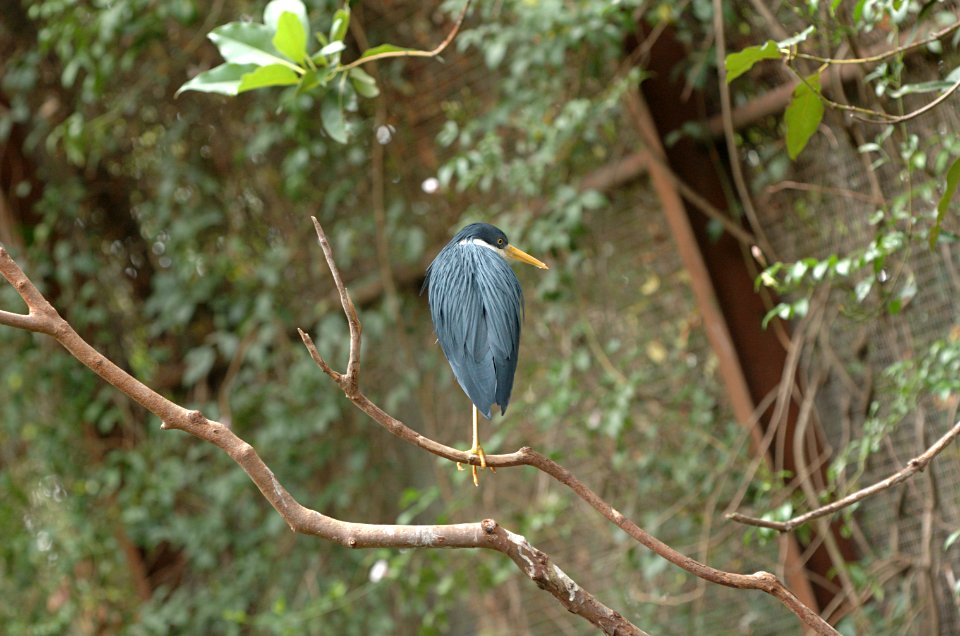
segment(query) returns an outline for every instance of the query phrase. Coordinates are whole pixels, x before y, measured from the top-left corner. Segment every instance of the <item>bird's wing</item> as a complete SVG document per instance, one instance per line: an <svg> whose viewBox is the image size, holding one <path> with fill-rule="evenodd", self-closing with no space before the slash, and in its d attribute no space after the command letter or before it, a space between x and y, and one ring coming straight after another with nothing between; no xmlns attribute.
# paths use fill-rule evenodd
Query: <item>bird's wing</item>
<svg viewBox="0 0 960 636"><path fill-rule="evenodd" d="M486 249L472 246L462 246L454 244L443 249L458 251L439 255L428 269L428 290L431 313L437 338L458 382L471 400L488 419L492 416L491 407L496 400L497 377L492 358L489 354L488 323L485 316L483 301L474 272L476 264L472 252Z"/></svg>
<svg viewBox="0 0 960 636"><path fill-rule="evenodd" d="M427 282L431 312L437 337L460 385L480 411L489 419L493 402L499 404L504 413L509 402L517 361L522 310L522 293L515 275L504 259L489 249L478 246L453 244L444 249L458 251L437 258L429 268Z"/></svg>
<svg viewBox="0 0 960 636"><path fill-rule="evenodd" d="M487 260L486 267L479 267L478 286L482 299L487 325L489 354L492 358L496 377L496 392L495 399L504 414L510 399L517 365L523 306L522 291L517 278L509 264L500 256L488 250L481 250L488 253L479 256Z"/></svg>

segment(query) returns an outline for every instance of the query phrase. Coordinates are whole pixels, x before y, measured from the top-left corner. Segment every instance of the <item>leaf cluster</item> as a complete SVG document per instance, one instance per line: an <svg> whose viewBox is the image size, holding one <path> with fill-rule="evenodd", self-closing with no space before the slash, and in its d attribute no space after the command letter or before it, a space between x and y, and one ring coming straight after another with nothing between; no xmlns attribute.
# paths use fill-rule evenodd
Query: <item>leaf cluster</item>
<svg viewBox="0 0 960 636"><path fill-rule="evenodd" d="M232 22L213 29L207 36L217 47L225 62L217 67L200 73L180 87L177 92L194 91L234 96L252 90L278 86L297 86L297 93L318 92L322 94L321 116L325 132L338 143L346 143L349 136L345 111L356 111L356 97L375 98L380 92L375 79L358 65L382 55L415 51L389 44L383 44L363 51L357 60L348 64L342 63L341 56L348 48L346 42L350 21L349 3L335 12L328 32L316 32L313 39L305 5L299 0L271 0L264 9L263 22Z"/></svg>

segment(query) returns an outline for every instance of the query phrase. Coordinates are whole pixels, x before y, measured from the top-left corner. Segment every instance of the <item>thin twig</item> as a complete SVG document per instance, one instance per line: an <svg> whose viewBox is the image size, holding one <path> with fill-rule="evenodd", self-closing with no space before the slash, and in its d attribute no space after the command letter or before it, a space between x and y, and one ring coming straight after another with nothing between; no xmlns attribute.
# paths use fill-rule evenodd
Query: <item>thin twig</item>
<svg viewBox="0 0 960 636"><path fill-rule="evenodd" d="M875 55L858 58L843 58L843 59L820 57L812 54L796 53L793 57L833 65L856 64L862 65L879 62L899 54L910 52L939 40L960 28L960 20L947 27L930 35L921 41L891 49Z"/></svg>
<svg viewBox="0 0 960 636"><path fill-rule="evenodd" d="M890 124L901 123L915 118L933 109L944 101L957 91L960 87L960 78L941 95L927 104L915 110L900 116L894 116L882 113L880 119L871 119L859 114L855 114L856 118L866 123L877 124Z"/></svg>
<svg viewBox="0 0 960 636"><path fill-rule="evenodd" d="M907 462L906 466L884 479L824 506L785 521L770 521L749 516L734 512L727 515L728 519L745 524L787 532L813 519L832 514L850 506L855 503L904 482L917 472L922 472L930 461L943 451L960 433L960 420L952 428L923 453Z"/></svg>
<svg viewBox="0 0 960 636"><path fill-rule="evenodd" d="M742 245L748 247L757 244L757 238L741 226L735 220L712 204L678 176L664 159L647 150L643 151L646 161L655 163L662 168L665 176L669 177L683 199L687 201L709 218L718 222L723 226L724 230L728 233ZM635 94L631 93L629 98L631 101Z"/></svg>
<svg viewBox="0 0 960 636"><path fill-rule="evenodd" d="M811 85L805 76L787 63L786 67L797 79L818 96L820 100L828 106L836 110L850 112L854 118L861 122L879 125L885 125L905 122L925 114L946 100L960 88L960 78L934 100L915 110L902 115L892 115L883 111L856 106L835 101L825 96L822 91ZM818 71L819 75L828 65L824 64Z"/></svg>
<svg viewBox="0 0 960 636"><path fill-rule="evenodd" d="M324 370L340 384L347 396L351 397L357 389L359 381L361 338L362 328L354 305L338 271L333 265L334 261L333 251L316 217L311 217L324 255L332 273L348 323L350 336L350 346L349 357L346 374L338 378L331 373L332 369L327 366Z"/></svg>
<svg viewBox="0 0 960 636"><path fill-rule="evenodd" d="M583 179L578 186L581 190L595 189L601 191L611 190L637 177L645 171L650 172L651 163L670 179L682 197L709 218L721 224L726 232L744 246L752 246L757 242L753 235L735 220L712 204L674 172L665 159L652 152L647 148L642 148L637 151L594 171ZM636 93L631 91L626 94L624 99L628 109L634 112Z"/></svg>
<svg viewBox="0 0 960 636"><path fill-rule="evenodd" d="M722 0L713 0L714 22L714 32L716 40L716 57L719 76L719 88L724 137L732 176L744 213L757 240L757 245L768 259L775 260L775 252L760 223L752 202L751 194L745 180L736 144L729 85L726 80L726 71L724 62L726 51Z"/></svg>
<svg viewBox="0 0 960 636"><path fill-rule="evenodd" d="M795 190L820 193L826 195L835 195L869 203L879 206L884 204L883 198L873 195L865 194L848 189L794 181L792 180L784 180L766 187L764 194L769 195L774 194L783 190Z"/></svg>
<svg viewBox="0 0 960 636"><path fill-rule="evenodd" d="M385 52L360 58L340 68L341 71L346 71L362 64L381 59L400 57L434 57L440 54L453 40L457 34L463 22L471 2L471 0L466 0L462 9L452 29L445 39L436 47L429 51L414 50L392 51Z"/></svg>

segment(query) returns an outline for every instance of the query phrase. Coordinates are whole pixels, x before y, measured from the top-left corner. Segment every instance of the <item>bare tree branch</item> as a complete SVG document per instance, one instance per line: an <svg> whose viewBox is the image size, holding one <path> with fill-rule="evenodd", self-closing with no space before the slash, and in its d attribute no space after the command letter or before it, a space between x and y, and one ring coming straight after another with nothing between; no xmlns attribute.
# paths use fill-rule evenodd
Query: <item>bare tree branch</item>
<svg viewBox="0 0 960 636"><path fill-rule="evenodd" d="M737 513L728 513L727 518L735 522L787 532L814 519L835 513L855 503L888 489L905 481L918 472L922 472L930 462L946 448L960 433L960 420L951 429L920 455L910 460L905 467L884 479L824 506L785 521L774 521L757 518Z"/></svg>
<svg viewBox="0 0 960 636"><path fill-rule="evenodd" d="M19 293L27 305L28 315L0 310L0 324L52 336L74 357L112 385L162 419L161 428L181 430L213 444L228 454L248 475L263 495L294 532L311 535L352 548L479 548L497 551L507 556L542 589L552 594L567 610L584 618L608 634L644 636L644 632L582 588L551 561L549 556L531 545L523 536L511 532L490 518L477 523L438 525L390 525L355 523L332 518L301 505L281 484L253 447L220 422L207 419L200 411L186 409L160 395L128 374L85 342L37 289L5 249L0 246L0 273ZM319 359L318 364L346 390L355 386L359 367L360 325L339 275L334 273L351 328L351 357L348 374L338 374ZM320 244L332 260L329 244L323 238Z"/></svg>
<svg viewBox="0 0 960 636"><path fill-rule="evenodd" d="M498 468L524 465L533 467L550 476L570 489L607 519L641 544L675 565L706 581L733 588L760 590L777 598L805 624L819 634L839 634L815 612L804 604L773 574L761 571L750 575L723 571L697 561L675 550L647 532L608 503L561 465L529 447L524 447L513 453L486 456L486 466ZM378 407L354 385L351 390L347 378L330 369L325 362L317 363L343 389L348 398L361 410L394 435L431 453L455 462L480 465L478 457L442 444L419 434ZM342 285L342 279L322 227L314 217L314 225L332 275L342 298L350 299ZM299 333L312 358L316 361L323 360L309 335L300 328ZM353 337L354 323L359 330L359 319L353 306L345 302L344 307ZM359 366L359 361L353 358L353 352L360 349L351 347L351 358L347 365Z"/></svg>
<svg viewBox="0 0 960 636"><path fill-rule="evenodd" d="M794 57L832 65L837 64L847 64L864 65L882 61L891 57L908 53L924 47L951 34L960 27L960 19L949 26L929 34L924 38L914 42L885 50L877 54L859 58L844 58L840 59L823 57L799 52Z"/></svg>
<svg viewBox="0 0 960 636"><path fill-rule="evenodd" d="M547 555L532 547L523 537L509 532L490 519L479 523L426 526L362 524L335 519L300 505L282 485L252 447L221 423L207 419L200 411L185 409L136 380L85 342L45 299L4 248L0 247L0 273L19 292L30 312L25 315L0 310L0 324L51 335L77 359L109 383L159 417L164 429L179 429L218 446L237 462L293 531L316 536L352 548L386 547L401 548L424 547L481 548L498 551L510 557L536 584L552 594L565 607L610 634L641 634L645 633L584 590L553 564ZM774 575L764 571L748 575L721 571L685 556L652 536L603 500L565 468L528 447L511 454L487 456L488 464L498 467L528 465L537 468L568 487L627 534L672 563L705 580L729 587L760 590L778 599L819 635L838 633L808 606L803 605ZM351 350L347 374L339 374L324 362L306 332L299 331L312 357L337 382L352 402L395 435L428 451L451 460L469 463L477 458L424 437L380 409L359 391L357 378L360 362L360 323L335 264L332 251L320 225L314 220L318 236L336 283L351 332Z"/></svg>

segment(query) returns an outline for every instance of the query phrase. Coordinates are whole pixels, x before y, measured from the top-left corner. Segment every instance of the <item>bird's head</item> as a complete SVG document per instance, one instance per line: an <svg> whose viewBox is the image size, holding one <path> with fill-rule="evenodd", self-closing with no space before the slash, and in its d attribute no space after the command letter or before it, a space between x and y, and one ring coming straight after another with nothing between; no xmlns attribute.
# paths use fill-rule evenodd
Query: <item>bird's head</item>
<svg viewBox="0 0 960 636"><path fill-rule="evenodd" d="M484 223L474 223L463 228L454 238L452 242L458 244L473 243L494 250L506 259L522 262L543 269L550 269L546 264L516 247L511 245L505 233L495 226Z"/></svg>

